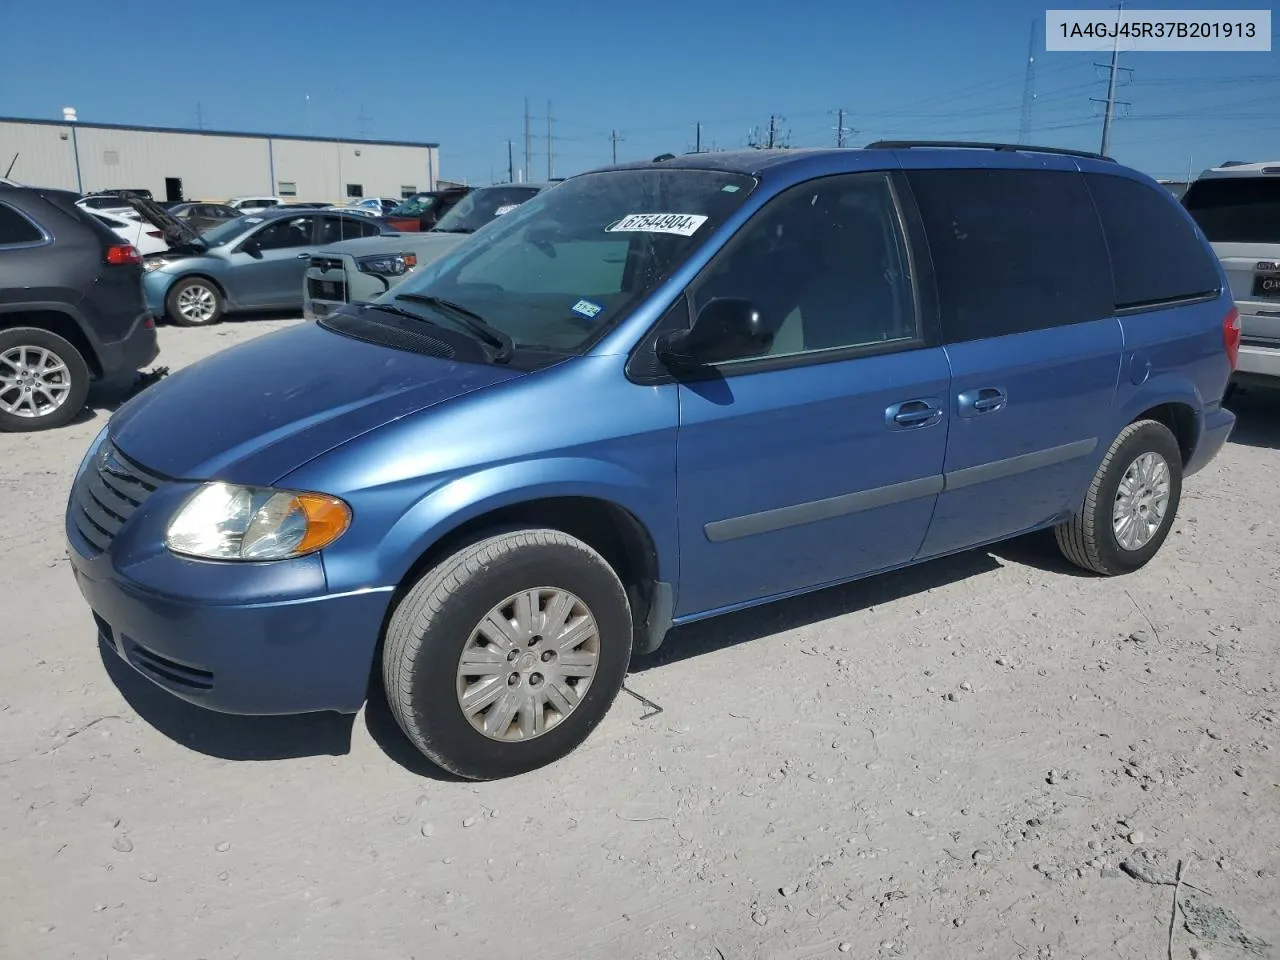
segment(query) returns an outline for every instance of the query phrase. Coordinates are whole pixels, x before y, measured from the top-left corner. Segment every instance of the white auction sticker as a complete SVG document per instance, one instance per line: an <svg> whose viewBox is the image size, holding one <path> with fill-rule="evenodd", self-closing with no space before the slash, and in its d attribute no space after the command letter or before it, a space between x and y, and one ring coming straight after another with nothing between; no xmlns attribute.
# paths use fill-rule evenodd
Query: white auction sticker
<svg viewBox="0 0 1280 960"><path fill-rule="evenodd" d="M518 204L509 204L498 207L494 212L495 217L504 215L517 208Z"/></svg>
<svg viewBox="0 0 1280 960"><path fill-rule="evenodd" d="M1235 52L1269 52L1272 48L1271 10L1115 10L1046 10L1046 52L1098 51Z"/></svg>
<svg viewBox="0 0 1280 960"><path fill-rule="evenodd" d="M666 213L654 213L650 214L630 214L606 228L606 232L644 232L673 234L683 236L691 236L707 221L708 217L701 215Z"/></svg>

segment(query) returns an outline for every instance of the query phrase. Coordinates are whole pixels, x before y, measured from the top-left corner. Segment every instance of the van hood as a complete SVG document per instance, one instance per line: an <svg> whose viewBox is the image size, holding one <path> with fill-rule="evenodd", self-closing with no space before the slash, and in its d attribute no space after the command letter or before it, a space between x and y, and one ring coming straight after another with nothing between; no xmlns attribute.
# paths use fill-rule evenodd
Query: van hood
<svg viewBox="0 0 1280 960"><path fill-rule="evenodd" d="M445 360L352 339L311 322L226 349L151 385L128 402L109 420L110 437L123 453L149 470L175 479L212 480L267 486L328 450L389 422L453 398L522 375L511 368Z"/></svg>

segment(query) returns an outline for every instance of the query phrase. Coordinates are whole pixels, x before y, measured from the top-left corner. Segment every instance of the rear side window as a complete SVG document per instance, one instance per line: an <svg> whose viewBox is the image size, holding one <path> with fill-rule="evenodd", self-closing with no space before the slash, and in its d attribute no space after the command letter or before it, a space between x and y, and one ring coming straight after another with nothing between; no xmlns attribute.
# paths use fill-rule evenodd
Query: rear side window
<svg viewBox="0 0 1280 960"><path fill-rule="evenodd" d="M1210 242L1243 243L1280 243L1280 176L1267 177L1213 178L1196 181L1185 194L1183 202Z"/></svg>
<svg viewBox="0 0 1280 960"><path fill-rule="evenodd" d="M937 280L944 337L949 343L976 340L1101 319L1112 314L1111 274L1101 229L1087 190L1078 172L963 169L914 171L907 174L926 229Z"/></svg>
<svg viewBox="0 0 1280 960"><path fill-rule="evenodd" d="M44 237L40 229L23 215L16 210L4 204L0 204L0 246L24 244L40 242Z"/></svg>
<svg viewBox="0 0 1280 960"><path fill-rule="evenodd" d="M1088 173L1084 177L1095 200L1109 248L1115 287L1115 306L1120 309L1146 306L1213 295L1220 290L1220 281L1214 259L1197 237L1193 227L1168 193L1128 178Z"/></svg>

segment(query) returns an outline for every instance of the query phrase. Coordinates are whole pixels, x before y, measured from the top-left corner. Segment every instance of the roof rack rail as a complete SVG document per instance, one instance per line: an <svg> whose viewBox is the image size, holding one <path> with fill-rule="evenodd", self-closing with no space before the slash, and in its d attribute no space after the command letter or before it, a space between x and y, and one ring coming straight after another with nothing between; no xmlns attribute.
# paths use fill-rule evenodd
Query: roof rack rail
<svg viewBox="0 0 1280 960"><path fill-rule="evenodd" d="M1023 152L1052 154L1102 160L1115 163L1114 158L1098 153L1061 148L990 142L950 141L902 141L882 140L868 144L865 149L953 148L982 149L1009 152Z"/></svg>

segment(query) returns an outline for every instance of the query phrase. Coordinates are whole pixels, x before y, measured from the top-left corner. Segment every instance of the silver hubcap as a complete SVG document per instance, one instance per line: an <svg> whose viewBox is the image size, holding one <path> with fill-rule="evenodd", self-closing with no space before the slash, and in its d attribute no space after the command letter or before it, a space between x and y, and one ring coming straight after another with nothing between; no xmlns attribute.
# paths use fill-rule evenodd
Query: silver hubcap
<svg viewBox="0 0 1280 960"><path fill-rule="evenodd" d="M177 299L178 310L186 320L198 323L206 322L213 317L216 306L216 298L214 292L208 287L198 284L187 287L181 291Z"/></svg>
<svg viewBox="0 0 1280 960"><path fill-rule="evenodd" d="M1171 473L1167 461L1157 453L1149 452L1137 458L1125 472L1116 495L1113 511L1113 528L1117 541L1122 548L1129 551L1140 550L1149 543L1163 525L1168 506L1171 486Z"/></svg>
<svg viewBox="0 0 1280 960"><path fill-rule="evenodd" d="M66 364L58 355L47 349L33 346L17 346L0 353L0 410L19 417L34 419L52 414L66 402L72 387L70 372Z"/></svg>
<svg viewBox="0 0 1280 960"><path fill-rule="evenodd" d="M488 738L501 741L522 741L540 736L570 716L585 695L598 667L600 647L599 629L591 612L577 596L558 588L540 587L513 595L492 608L472 632L459 660L456 689L459 706L473 727Z"/></svg>

